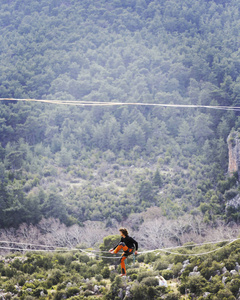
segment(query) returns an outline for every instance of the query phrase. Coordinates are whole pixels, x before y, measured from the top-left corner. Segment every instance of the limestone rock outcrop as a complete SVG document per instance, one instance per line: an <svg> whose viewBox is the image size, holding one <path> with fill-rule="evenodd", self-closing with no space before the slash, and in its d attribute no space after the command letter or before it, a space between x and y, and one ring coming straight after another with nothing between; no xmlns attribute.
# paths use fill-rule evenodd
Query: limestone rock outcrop
<svg viewBox="0 0 240 300"><path fill-rule="evenodd" d="M230 133L227 139L229 154L229 158L228 171L229 175L233 175L234 172L238 172L238 175L240 175L240 133L235 131L234 131Z"/></svg>
<svg viewBox="0 0 240 300"><path fill-rule="evenodd" d="M226 202L226 209L229 207L234 207L232 208L238 209L240 205L240 195L237 195L237 196L230 200Z"/></svg>

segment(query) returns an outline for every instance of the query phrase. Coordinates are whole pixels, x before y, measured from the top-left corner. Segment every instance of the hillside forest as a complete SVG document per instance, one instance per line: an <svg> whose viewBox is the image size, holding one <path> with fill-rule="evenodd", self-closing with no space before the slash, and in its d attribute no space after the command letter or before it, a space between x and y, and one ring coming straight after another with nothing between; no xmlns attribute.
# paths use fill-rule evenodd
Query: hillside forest
<svg viewBox="0 0 240 300"><path fill-rule="evenodd" d="M104 234L115 232L119 224L124 224L133 230L135 235L152 230L152 240L144 234L144 248L160 247L169 244L181 244L189 240L212 239L220 229L219 237L236 234L239 223L239 208L226 206L227 202L239 194L238 174L227 175L228 157L227 138L231 131L238 131L240 120L238 111L203 108L182 108L128 105L108 106L94 105L90 106L60 105L59 100L94 102L108 102L226 106L239 107L240 76L239 37L239 2L192 0L176 1L124 0L74 1L2 0L0 6L0 36L1 50L0 97L19 99L48 99L57 100L55 104L8 100L0 102L0 218L1 236L15 236L25 228L31 228L40 235L56 232L54 228L61 227L64 232L101 227ZM95 244L102 242L102 234L98 240L94 240ZM42 224L50 224L45 230ZM81 243L89 241L76 239Z"/></svg>
<svg viewBox="0 0 240 300"><path fill-rule="evenodd" d="M240 214L238 205L231 205L234 199L239 199L239 183L238 172L228 174L228 139L233 147L239 137L240 117L240 70L240 2L236 0L110 0L0 0L0 245L0 299L31 300L38 299L149 300L170 299L229 300L240 299L240 272L239 237ZM127 277L121 279L118 258L105 252L119 241L118 229L121 225L127 227L130 233L139 243L139 256L128 258ZM181 247L163 252L151 250L168 247ZM165 287L158 284L162 275L166 281ZM225 106L225 109L212 109L205 106ZM180 107L157 106L160 104L176 104ZM52 103L29 100L52 100ZM201 247L193 243L204 243Z"/></svg>

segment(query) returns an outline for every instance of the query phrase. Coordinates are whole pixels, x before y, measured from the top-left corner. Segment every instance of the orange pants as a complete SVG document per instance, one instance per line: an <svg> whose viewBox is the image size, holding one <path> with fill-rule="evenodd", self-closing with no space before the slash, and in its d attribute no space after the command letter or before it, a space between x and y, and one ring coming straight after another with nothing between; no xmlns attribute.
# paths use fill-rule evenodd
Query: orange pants
<svg viewBox="0 0 240 300"><path fill-rule="evenodd" d="M115 247L114 253L118 253L121 249L124 251L120 260L121 270L121 272L124 276L126 273L125 260L129 255L133 254L133 249L131 248L129 248L125 245L126 244L121 242L117 247L116 249Z"/></svg>

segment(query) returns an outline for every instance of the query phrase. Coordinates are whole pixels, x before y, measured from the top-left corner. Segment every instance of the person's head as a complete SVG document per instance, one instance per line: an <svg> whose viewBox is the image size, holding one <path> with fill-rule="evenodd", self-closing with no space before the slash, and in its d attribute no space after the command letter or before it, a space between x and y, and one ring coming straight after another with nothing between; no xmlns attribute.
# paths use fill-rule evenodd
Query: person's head
<svg viewBox="0 0 240 300"><path fill-rule="evenodd" d="M128 232L126 228L120 228L119 231L121 236L124 237L128 235Z"/></svg>

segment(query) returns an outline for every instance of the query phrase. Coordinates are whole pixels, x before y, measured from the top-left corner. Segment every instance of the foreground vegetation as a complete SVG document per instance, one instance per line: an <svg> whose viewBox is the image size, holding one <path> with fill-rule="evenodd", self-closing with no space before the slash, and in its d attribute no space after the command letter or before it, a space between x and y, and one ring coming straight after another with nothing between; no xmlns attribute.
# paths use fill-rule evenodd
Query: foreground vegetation
<svg viewBox="0 0 240 300"><path fill-rule="evenodd" d="M236 241L229 245L225 243L195 247L189 245L185 248L174 250L180 254L151 253L138 255L135 265L129 257L127 269L128 277L123 279L119 277L120 270L116 259L102 259L91 254L82 253L81 251L44 253L45 252L29 252L24 254L14 253L1 258L0 265L1 283L0 297L7 299L79 299L101 299L108 300L131 299L137 300L158 299L176 300L181 299L205 299L212 300L227 299L233 300L239 298L240 276L239 272L240 254L240 242ZM110 236L105 238L101 248L116 240L119 236ZM167 281L169 287L159 286L159 279L162 275ZM213 250L219 247L222 249L210 254L194 256L190 253L199 254Z"/></svg>

